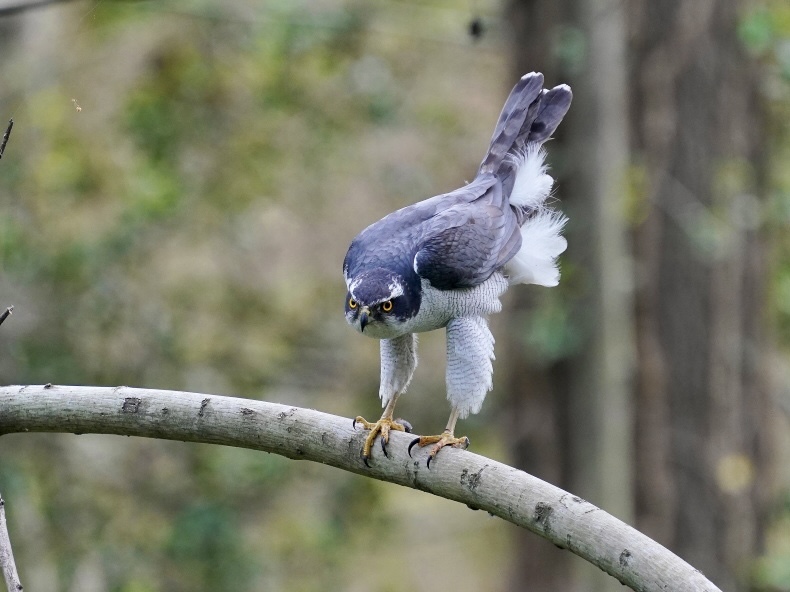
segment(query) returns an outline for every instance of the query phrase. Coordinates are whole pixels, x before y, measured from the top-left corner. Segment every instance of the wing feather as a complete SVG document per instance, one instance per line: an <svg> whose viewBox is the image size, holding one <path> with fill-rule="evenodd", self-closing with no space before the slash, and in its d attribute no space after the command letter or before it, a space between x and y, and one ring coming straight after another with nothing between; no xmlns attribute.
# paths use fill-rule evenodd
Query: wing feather
<svg viewBox="0 0 790 592"><path fill-rule="evenodd" d="M485 195L471 203L459 204L451 207L431 219L431 230L414 257L414 268L420 277L429 280L432 286L444 290L473 287L483 282L501 265L503 249L511 251L515 235L519 235L516 217L509 207L502 207L501 185L497 184Z"/></svg>

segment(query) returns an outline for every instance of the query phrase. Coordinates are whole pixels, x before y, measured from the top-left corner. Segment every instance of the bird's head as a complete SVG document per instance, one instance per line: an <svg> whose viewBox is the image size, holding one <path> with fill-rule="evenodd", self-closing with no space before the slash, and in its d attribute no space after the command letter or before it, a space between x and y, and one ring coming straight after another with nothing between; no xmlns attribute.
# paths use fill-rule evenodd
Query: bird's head
<svg viewBox="0 0 790 592"><path fill-rule="evenodd" d="M406 327L407 321L416 315L420 306L420 296L418 288L398 273L381 268L375 268L348 280L348 292L346 296L345 309L346 321L359 331L373 338L386 339L396 337L407 332Z"/></svg>

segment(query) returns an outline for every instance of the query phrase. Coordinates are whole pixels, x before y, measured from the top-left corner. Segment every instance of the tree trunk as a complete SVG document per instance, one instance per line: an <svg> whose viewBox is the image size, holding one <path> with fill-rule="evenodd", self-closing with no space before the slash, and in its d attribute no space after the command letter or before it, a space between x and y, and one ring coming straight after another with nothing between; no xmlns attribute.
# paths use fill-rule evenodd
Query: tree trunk
<svg viewBox="0 0 790 592"><path fill-rule="evenodd" d="M567 346L548 363L537 366L515 356L524 349L524 323L511 323L509 392L513 393L509 413L515 425L514 457L517 465L552 481L565 484L625 520L631 520L632 446L630 398L633 350L632 330L631 271L620 197L625 184L628 158L628 118L626 114L625 13L621 0L577 0L562 2L523 0L511 2L508 20L513 26L516 71L543 70L548 86L568 81L574 89L574 103L559 131L559 140L548 145L555 176L559 177L558 196L571 221L568 228L569 248L563 259L565 278L559 290L521 296L516 314L523 319L533 313L535 297L559 301L555 308L570 307L574 326L559 326L554 330L569 334ZM532 590L618 590L617 582L580 564L562 565L566 558L531 541L519 540L512 589L522 589L526 581Z"/></svg>
<svg viewBox="0 0 790 592"><path fill-rule="evenodd" d="M756 69L740 47L735 33L739 4L738 0L709 0L693 2L640 0L633 4L634 46L631 76L634 153L644 180L635 241L638 265L637 315L639 370L637 399L636 496L638 525L680 554L727 590L746 590L749 562L759 550L769 483L765 479L770 458L770 416L763 364L767 345L762 326L765 272L763 240L758 227L762 170L760 109L757 97Z"/></svg>

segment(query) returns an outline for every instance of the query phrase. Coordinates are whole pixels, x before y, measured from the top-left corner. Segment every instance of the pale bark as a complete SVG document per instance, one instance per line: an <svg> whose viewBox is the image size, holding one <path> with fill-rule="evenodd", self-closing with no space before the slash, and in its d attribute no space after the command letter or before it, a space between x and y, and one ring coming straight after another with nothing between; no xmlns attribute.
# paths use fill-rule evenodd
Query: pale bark
<svg viewBox="0 0 790 592"><path fill-rule="evenodd" d="M636 591L710 591L719 590L698 571L654 541L586 501L523 472L468 451L445 449L429 470L426 466L426 450L417 450L413 459L406 452L413 435L397 432L390 434L389 459L377 454L366 469L359 455L366 432L353 428L351 419L302 408L246 399L203 394L122 387L46 386L12 386L0 388L0 435L21 432L50 432L115 434L227 445L265 451L294 459L318 462L362 475L424 491L486 511L529 530L591 562Z"/></svg>
<svg viewBox="0 0 790 592"><path fill-rule="evenodd" d="M8 592L21 592L23 587L19 578L14 559L6 522L5 511L5 503L0 495L0 569L2 571Z"/></svg>

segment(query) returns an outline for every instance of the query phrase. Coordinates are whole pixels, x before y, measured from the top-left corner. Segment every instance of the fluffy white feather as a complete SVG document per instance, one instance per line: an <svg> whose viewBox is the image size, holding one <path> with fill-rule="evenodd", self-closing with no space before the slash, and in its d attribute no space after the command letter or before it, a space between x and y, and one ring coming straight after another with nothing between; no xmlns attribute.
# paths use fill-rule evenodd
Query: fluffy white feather
<svg viewBox="0 0 790 592"><path fill-rule="evenodd" d="M567 248L567 241L561 234L568 219L561 213L547 208L539 211L521 227L522 243L521 250L505 265L505 271L511 284L525 283L553 287L559 283L560 272L556 259Z"/></svg>
<svg viewBox="0 0 790 592"><path fill-rule="evenodd" d="M550 195L554 180L551 176L547 174L548 167L545 163L546 152L538 145L532 144L527 146L523 152L510 156L514 161L517 171L513 189L509 200L512 205L533 208L539 208Z"/></svg>

